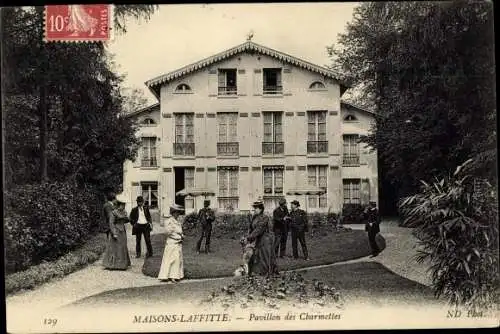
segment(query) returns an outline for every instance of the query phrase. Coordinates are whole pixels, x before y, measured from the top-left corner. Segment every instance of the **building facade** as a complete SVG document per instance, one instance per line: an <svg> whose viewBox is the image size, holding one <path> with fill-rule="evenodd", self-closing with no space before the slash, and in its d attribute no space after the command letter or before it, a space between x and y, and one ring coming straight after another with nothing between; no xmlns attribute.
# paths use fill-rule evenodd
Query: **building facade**
<svg viewBox="0 0 500 334"><path fill-rule="evenodd" d="M204 197L175 196L182 189L203 188L213 191L216 196L207 196L218 211L248 211L254 199L263 198L267 210L272 210L281 196L289 200L297 199L310 212L339 212L345 203L366 203L371 200L378 202L377 156L357 140L359 136L368 134L375 119L372 113L341 101L341 96L348 87L329 70L247 40L244 44L151 80L145 83L158 99L160 103L129 114L140 126L137 134L141 139L142 145L135 161L125 161L124 166L124 191L130 199L128 210L135 203L136 195L143 195L150 206L163 214L174 201L185 206L187 212L201 208ZM302 189L321 189L323 193L311 195L296 195Z"/></svg>

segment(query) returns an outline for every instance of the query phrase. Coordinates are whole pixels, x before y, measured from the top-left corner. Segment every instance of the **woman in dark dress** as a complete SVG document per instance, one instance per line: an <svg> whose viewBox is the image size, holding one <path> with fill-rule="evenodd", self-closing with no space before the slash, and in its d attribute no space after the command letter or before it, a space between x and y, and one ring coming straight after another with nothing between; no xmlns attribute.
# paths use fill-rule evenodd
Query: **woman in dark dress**
<svg viewBox="0 0 500 334"><path fill-rule="evenodd" d="M255 274L263 276L270 276L278 273L276 255L274 251L274 235L272 231L271 223L268 217L264 215L264 206L261 201L253 202L253 207L255 211L249 229L247 238L249 242L255 242L255 251L249 266L249 274Z"/></svg>
<svg viewBox="0 0 500 334"><path fill-rule="evenodd" d="M115 205L109 218L110 232L108 236L108 241L106 250L103 259L103 266L109 270L126 270L131 264L131 262L127 246L127 238L125 224L129 222L129 218L125 209L125 203L126 199L121 195L117 195L115 201Z"/></svg>

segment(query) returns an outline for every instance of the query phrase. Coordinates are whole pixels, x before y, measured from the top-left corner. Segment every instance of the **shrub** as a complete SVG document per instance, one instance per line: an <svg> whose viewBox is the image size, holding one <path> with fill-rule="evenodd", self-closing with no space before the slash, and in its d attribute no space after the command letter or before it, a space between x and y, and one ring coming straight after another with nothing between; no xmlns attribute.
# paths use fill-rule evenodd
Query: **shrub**
<svg viewBox="0 0 500 334"><path fill-rule="evenodd" d="M430 184L424 182L421 193L402 199L400 207L405 217L404 226L415 227L415 234L423 248L418 254L417 261L430 260L432 277L436 296L444 295L451 303L457 305L461 304L471 307L487 307L495 303L495 294L498 283L498 211L496 193L491 185L486 187L480 192L474 191L474 179L464 170L470 160L457 168L454 174Z"/></svg>
<svg viewBox="0 0 500 334"><path fill-rule="evenodd" d="M81 268L86 265L94 262L99 259L106 247L106 238L102 235L97 235L92 238L80 248L61 257L55 261L51 262L44 262L33 266L26 270L18 272L5 276L5 291L7 295L22 290L34 288L53 279L60 278Z"/></svg>
<svg viewBox="0 0 500 334"><path fill-rule="evenodd" d="M360 204L344 204L342 212L343 222L344 223L356 223L358 224L363 222L364 218L364 212L366 207Z"/></svg>
<svg viewBox="0 0 500 334"><path fill-rule="evenodd" d="M31 265L40 263L44 260L52 260L64 254L82 244L97 228L100 217L99 202L93 191L79 188L69 183L57 182L50 183L18 186L15 190L4 192L6 217L4 221L5 231L5 256L7 273L15 272L26 268Z"/></svg>

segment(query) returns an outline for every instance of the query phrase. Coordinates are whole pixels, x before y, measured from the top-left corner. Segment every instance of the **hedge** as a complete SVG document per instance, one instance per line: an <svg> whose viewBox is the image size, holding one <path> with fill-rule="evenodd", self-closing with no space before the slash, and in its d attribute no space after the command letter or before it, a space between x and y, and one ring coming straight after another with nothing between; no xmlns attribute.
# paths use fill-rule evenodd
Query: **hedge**
<svg viewBox="0 0 500 334"><path fill-rule="evenodd" d="M33 266L26 270L18 272L5 276L5 291L7 295L21 290L32 289L51 280L63 277L85 266L98 260L106 248L106 239L104 234L98 234L89 239L82 247L61 257L54 261L41 263Z"/></svg>
<svg viewBox="0 0 500 334"><path fill-rule="evenodd" d="M18 186L16 189L4 192L5 204L4 235L5 259L6 273L13 273L45 261L53 260L80 246L97 230L100 214L100 201L92 189L80 188L70 183L55 182L49 183Z"/></svg>

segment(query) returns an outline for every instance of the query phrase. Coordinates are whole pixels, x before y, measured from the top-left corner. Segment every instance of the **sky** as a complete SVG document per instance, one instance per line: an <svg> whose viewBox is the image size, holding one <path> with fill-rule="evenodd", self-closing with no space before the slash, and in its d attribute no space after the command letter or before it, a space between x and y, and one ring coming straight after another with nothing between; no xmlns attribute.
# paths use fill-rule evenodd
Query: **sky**
<svg viewBox="0 0 500 334"><path fill-rule="evenodd" d="M353 9L359 4L352 2L340 3L240 4L202 4L162 5L149 21L137 21L131 18L127 23L127 33L115 36L113 41L108 46L108 50L113 53L118 72L126 75L124 86L143 90L150 103L158 102L143 83L148 80L228 49L245 42L250 30L254 35L252 41L316 64L322 66L330 63L325 47L336 42L338 34L345 32L346 23L352 20Z"/></svg>

